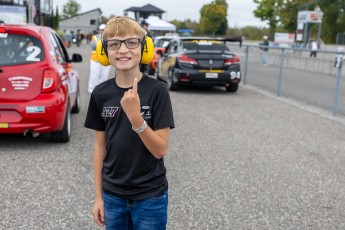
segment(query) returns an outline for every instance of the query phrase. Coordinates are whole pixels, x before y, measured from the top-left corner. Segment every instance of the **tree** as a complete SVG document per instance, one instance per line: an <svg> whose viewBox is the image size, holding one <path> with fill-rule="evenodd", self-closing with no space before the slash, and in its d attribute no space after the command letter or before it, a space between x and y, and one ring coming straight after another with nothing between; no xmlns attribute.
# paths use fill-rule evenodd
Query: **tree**
<svg viewBox="0 0 345 230"><path fill-rule="evenodd" d="M283 4L279 13L280 23L281 21L282 26L286 31L291 33L295 33L297 26L297 19L299 8L299 7L308 2L310 2L310 0L293 0L291 1L287 1Z"/></svg>
<svg viewBox="0 0 345 230"><path fill-rule="evenodd" d="M257 8L254 11L254 15L259 18L263 21L268 21L269 29L271 35L273 35L275 32L279 22L279 13L284 1L282 0L252 0L254 1L254 3L258 4Z"/></svg>
<svg viewBox="0 0 345 230"><path fill-rule="evenodd" d="M345 14L344 16L345 8L345 0L320 0L319 5L324 14L322 22L322 37L325 42L335 43L336 39L338 33L342 33L345 32Z"/></svg>
<svg viewBox="0 0 345 230"><path fill-rule="evenodd" d="M209 4L204 5L200 11L201 16L200 19L200 28L202 32L206 34L219 35L224 35L226 34L226 30L228 26L226 16L227 18L227 5L225 1L221 0L216 1L212 2ZM221 4L217 4L217 2L219 3Z"/></svg>
<svg viewBox="0 0 345 230"><path fill-rule="evenodd" d="M59 21L60 17L59 14L58 7L57 5L55 15L53 16L52 21L52 28L54 29L58 29L59 27Z"/></svg>
<svg viewBox="0 0 345 230"><path fill-rule="evenodd" d="M63 12L62 16L63 18L67 18L75 16L81 9L81 5L75 0L70 0L65 4L63 6Z"/></svg>

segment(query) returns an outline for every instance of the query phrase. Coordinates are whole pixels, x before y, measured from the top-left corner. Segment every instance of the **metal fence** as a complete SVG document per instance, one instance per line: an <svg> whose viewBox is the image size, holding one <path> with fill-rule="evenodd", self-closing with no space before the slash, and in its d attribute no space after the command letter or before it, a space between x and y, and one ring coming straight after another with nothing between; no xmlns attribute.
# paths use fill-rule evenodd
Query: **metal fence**
<svg viewBox="0 0 345 230"><path fill-rule="evenodd" d="M341 46L327 50L317 50L316 57L310 56L312 50L306 49L300 49L285 47L270 47L268 53L268 66L262 64L263 52L260 45L250 45L246 44L241 47L230 45L230 47L241 60L242 84L247 85L251 85L260 89L268 91L275 94L279 97L285 97L309 105L321 108L332 112L333 116L345 116L345 83L342 83L343 73L343 65L344 50Z"/></svg>

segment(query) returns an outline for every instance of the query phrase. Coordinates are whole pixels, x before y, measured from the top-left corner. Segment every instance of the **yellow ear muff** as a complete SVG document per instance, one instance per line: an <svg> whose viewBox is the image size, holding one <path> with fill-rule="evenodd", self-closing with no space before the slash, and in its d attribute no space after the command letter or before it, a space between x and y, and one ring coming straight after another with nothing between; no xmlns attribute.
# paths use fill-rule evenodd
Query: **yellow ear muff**
<svg viewBox="0 0 345 230"><path fill-rule="evenodd" d="M109 60L108 59L106 51L105 52L106 47L103 47L102 40L98 40L96 47L96 52L98 60L103 66L109 66L110 64Z"/></svg>
<svg viewBox="0 0 345 230"><path fill-rule="evenodd" d="M146 41L143 48L142 56L141 60L141 64L148 64L153 60L154 56L154 46L152 38L146 36ZM105 52L106 47L103 47L103 44L101 40L100 39L97 43L96 48L96 52L98 60L103 66L108 66L111 64L110 63L108 59L106 51Z"/></svg>
<svg viewBox="0 0 345 230"><path fill-rule="evenodd" d="M152 38L148 36L146 36L146 41L143 48L142 56L141 60L141 64L148 64L153 60L155 52L154 49L154 44Z"/></svg>

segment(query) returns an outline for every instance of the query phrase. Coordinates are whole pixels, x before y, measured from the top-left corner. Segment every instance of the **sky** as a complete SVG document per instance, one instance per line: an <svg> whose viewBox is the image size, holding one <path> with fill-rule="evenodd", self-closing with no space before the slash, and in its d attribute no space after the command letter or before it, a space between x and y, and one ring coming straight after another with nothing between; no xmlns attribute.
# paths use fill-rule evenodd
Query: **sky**
<svg viewBox="0 0 345 230"><path fill-rule="evenodd" d="M199 22L200 16L200 10L203 5L211 3L213 0L151 0L149 1L135 0L75 0L81 5L81 9L80 13L86 12L97 8L101 9L103 16L108 17L111 15L123 15L124 10L133 7L141 7L147 4L150 4L162 10L166 11L162 16L162 20L170 21L175 19L181 21L188 19ZM229 27L236 27L241 28L246 26L267 27L267 22L263 22L252 14L257 5L251 0L227 0L228 7L227 18ZM54 13L57 5L59 8L59 13L62 14L62 6L68 2L68 0L53 0L54 8ZM129 17L134 17L133 13L129 12Z"/></svg>

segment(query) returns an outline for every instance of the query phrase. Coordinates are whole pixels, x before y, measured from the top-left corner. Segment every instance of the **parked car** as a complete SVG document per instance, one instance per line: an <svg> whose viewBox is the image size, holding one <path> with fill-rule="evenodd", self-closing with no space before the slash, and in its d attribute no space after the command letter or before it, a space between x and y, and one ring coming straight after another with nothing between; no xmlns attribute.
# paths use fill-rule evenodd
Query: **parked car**
<svg viewBox="0 0 345 230"><path fill-rule="evenodd" d="M155 72L157 63L161 56L161 54L169 43L170 40L177 36L158 36L154 38L154 43L155 55L152 61L149 66L148 70L148 74L152 76ZM157 52L160 51L162 52Z"/></svg>
<svg viewBox="0 0 345 230"><path fill-rule="evenodd" d="M241 78L240 63L240 59L230 49L227 44L227 42L238 42L242 45L242 38L222 38L200 37L176 37L171 40L165 49L157 65L155 76L159 79L167 82L167 85L170 90L178 90L180 85L220 86L224 86L228 92L237 92Z"/></svg>
<svg viewBox="0 0 345 230"><path fill-rule="evenodd" d="M80 109L80 103L79 80L77 71L73 69L72 62L81 62L83 57L79 54L73 54L71 60L63 43L63 42L57 33L49 27L30 25L0 25L0 130L0 134L22 133L26 136L33 137L37 136L41 133L49 133L51 141L56 142L66 142L70 140L71 130L71 113L78 113Z"/></svg>

